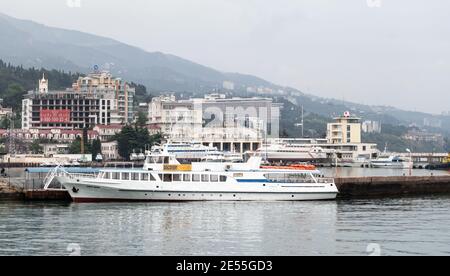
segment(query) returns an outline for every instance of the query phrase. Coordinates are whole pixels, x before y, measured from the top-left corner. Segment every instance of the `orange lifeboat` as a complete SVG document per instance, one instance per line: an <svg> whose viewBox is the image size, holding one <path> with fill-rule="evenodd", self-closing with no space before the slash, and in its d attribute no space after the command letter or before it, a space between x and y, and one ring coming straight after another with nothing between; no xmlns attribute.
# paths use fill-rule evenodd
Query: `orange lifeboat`
<svg viewBox="0 0 450 276"><path fill-rule="evenodd" d="M316 166L312 165L300 164L296 165L284 166L263 166L260 168L265 169L284 170L298 170L307 171L316 170Z"/></svg>

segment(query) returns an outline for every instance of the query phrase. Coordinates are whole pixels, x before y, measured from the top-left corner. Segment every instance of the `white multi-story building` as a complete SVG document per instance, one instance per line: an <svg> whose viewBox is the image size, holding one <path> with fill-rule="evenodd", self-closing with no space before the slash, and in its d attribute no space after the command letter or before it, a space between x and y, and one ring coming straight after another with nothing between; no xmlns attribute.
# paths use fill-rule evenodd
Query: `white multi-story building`
<svg viewBox="0 0 450 276"><path fill-rule="evenodd" d="M101 149L103 158L105 160L116 160L120 159L120 156L118 150L118 145L117 141L112 141L114 142L110 142L102 143Z"/></svg>
<svg viewBox="0 0 450 276"><path fill-rule="evenodd" d="M264 138L276 138L279 134L280 105L274 104L272 99L264 98L228 98L220 94L211 94L202 99L178 100L173 96L164 96L153 99L149 106L149 124L161 126L161 130L171 141L195 141L214 146L225 151L243 152L257 149Z"/></svg>
<svg viewBox="0 0 450 276"><path fill-rule="evenodd" d="M333 144L344 144L357 143L357 144L361 143L361 127L360 118L355 117L351 116L350 112L345 112L344 116L336 117L334 123L329 123L327 126L327 137L328 143Z"/></svg>
<svg viewBox="0 0 450 276"><path fill-rule="evenodd" d="M70 88L63 91L49 91L48 87L49 81L43 77L39 82L39 89L36 91L30 91L24 98L22 102L22 129L80 129L97 125L104 125L133 122L134 116L133 103L135 91L129 87L127 83L118 78L113 79L109 73L103 72L90 74L86 77L80 78Z"/></svg>
<svg viewBox="0 0 450 276"><path fill-rule="evenodd" d="M382 129L381 124L381 122L377 121L364 121L362 124L362 131L365 133L381 133Z"/></svg>

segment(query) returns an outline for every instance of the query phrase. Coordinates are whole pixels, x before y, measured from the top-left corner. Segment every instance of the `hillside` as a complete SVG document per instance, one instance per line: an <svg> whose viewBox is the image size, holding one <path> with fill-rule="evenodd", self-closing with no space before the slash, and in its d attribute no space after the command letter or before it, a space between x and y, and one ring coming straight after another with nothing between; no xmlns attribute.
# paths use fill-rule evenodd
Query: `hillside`
<svg viewBox="0 0 450 276"><path fill-rule="evenodd" d="M181 58L176 56L157 52L150 53L138 48L107 38L92 35L80 32L48 27L31 21L21 20L0 14L0 35L2 39L0 46L0 58L8 62L26 67L49 68L56 68L67 71L88 73L94 65L98 65L102 69L107 69L114 74L135 82L144 84L149 91L207 91L221 86L223 82L227 80L235 82L237 86L273 86L268 82L253 76L231 73L224 73Z"/></svg>
<svg viewBox="0 0 450 276"><path fill-rule="evenodd" d="M28 91L37 89L38 81L45 74L46 78L52 79L49 84L51 90L64 89L71 86L74 81L81 75L79 74L65 73L64 71L37 69L34 68L26 69L20 66L15 66L6 63L0 60L0 96L4 101L4 105L8 107L13 107L14 111L20 111L22 96Z"/></svg>

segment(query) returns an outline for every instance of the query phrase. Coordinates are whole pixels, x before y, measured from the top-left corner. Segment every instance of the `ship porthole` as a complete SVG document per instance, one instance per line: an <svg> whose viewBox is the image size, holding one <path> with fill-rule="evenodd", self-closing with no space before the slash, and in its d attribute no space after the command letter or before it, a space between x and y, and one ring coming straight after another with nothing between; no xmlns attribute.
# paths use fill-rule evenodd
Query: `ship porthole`
<svg viewBox="0 0 450 276"><path fill-rule="evenodd" d="M296 196L292 195L292 199L293 198Z"/></svg>

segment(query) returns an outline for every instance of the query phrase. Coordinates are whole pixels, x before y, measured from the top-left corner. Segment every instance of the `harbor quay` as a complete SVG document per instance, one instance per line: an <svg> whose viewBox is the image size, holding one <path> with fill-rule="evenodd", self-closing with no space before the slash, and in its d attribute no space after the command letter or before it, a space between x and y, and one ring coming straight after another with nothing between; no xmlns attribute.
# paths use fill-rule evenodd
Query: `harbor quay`
<svg viewBox="0 0 450 276"><path fill-rule="evenodd" d="M339 198L361 198L376 197L411 196L417 195L426 196L445 194L450 194L450 175L444 176L405 176L373 177L349 177L335 178L336 185L340 191Z"/></svg>

